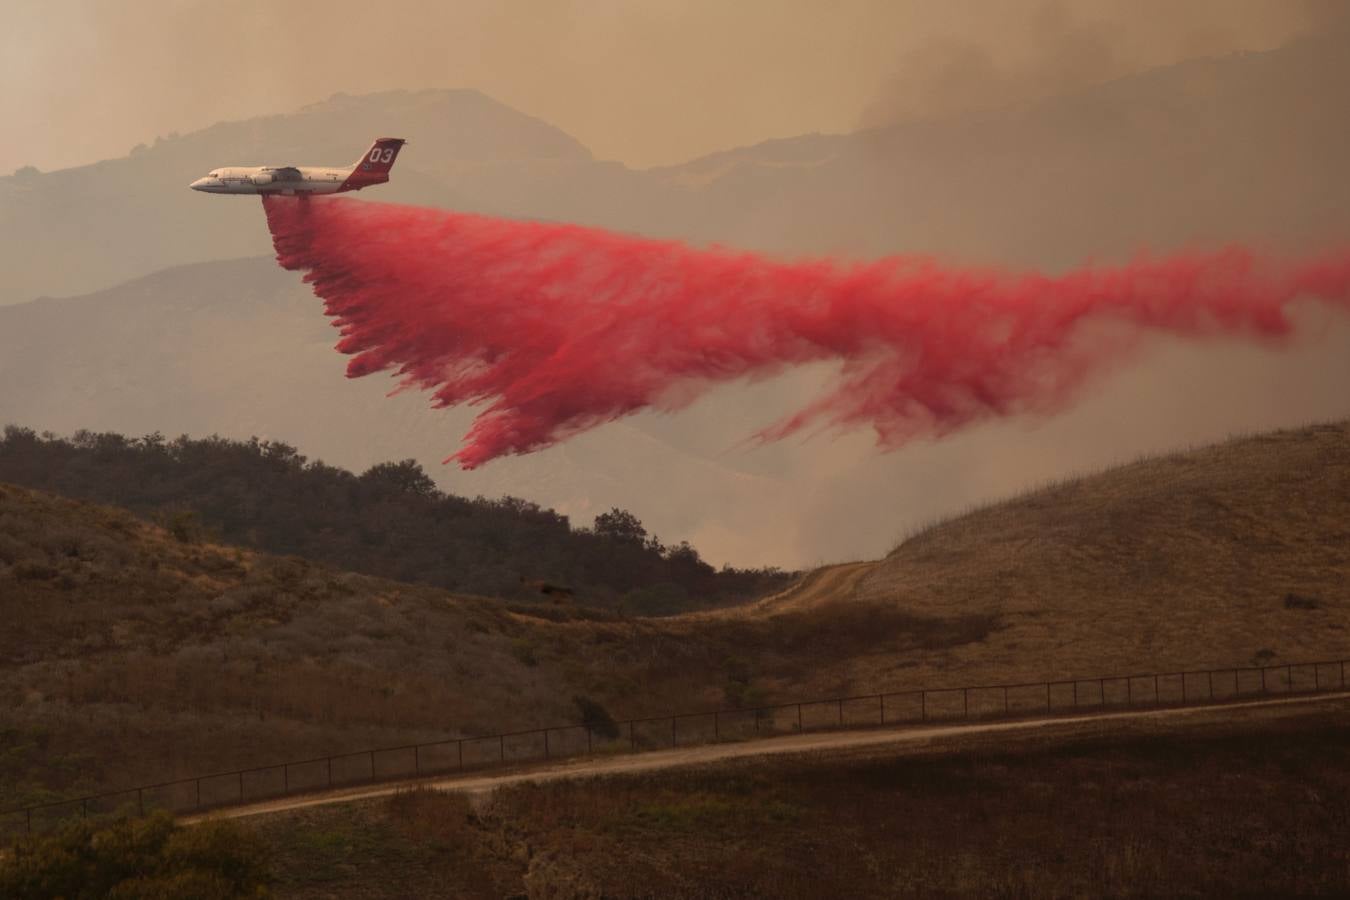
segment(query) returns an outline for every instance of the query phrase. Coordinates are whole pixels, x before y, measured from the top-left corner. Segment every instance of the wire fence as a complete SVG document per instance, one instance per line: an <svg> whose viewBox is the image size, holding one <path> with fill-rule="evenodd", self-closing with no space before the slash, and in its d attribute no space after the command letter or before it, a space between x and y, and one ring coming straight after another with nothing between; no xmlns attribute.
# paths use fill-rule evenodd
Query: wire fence
<svg viewBox="0 0 1350 900"><path fill-rule="evenodd" d="M156 808L182 815L301 794L593 754L629 753L722 741L746 740L809 731L990 720L1115 710L1218 704L1259 697L1345 690L1347 659L1312 662L950 687L924 688L624 720L613 723L570 724L520 731L372 749L189 777L0 812L0 835L13 838L45 832L72 818L121 813L144 814Z"/></svg>

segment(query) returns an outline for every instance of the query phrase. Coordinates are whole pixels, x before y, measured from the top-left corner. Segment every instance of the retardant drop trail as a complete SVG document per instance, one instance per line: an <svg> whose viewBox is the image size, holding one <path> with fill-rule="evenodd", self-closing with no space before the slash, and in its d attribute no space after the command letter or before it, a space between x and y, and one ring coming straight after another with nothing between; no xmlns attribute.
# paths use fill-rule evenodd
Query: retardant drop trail
<svg viewBox="0 0 1350 900"><path fill-rule="evenodd" d="M810 427L842 429L870 424L886 449L920 436L941 435L986 418L1061 408L1087 379L1115 363L1149 330L1194 339L1225 337L1270 341L1290 336L1289 303L1312 297L1350 314L1350 250L1304 258L1272 257L1241 247L1076 270L1057 276L942 266L926 258L898 257L856 264L826 260L783 262L723 249L700 249L564 224L526 222L397 205L325 198L306 201L268 196L263 200L279 261L286 269L303 270L342 334L337 349L351 355L349 377L392 370L408 385L432 391L436 406L486 403L454 459L468 469L503 455L530 452L647 407L670 410L684 406L720 382L773 375L790 366L831 359L841 364L837 385L794 415L759 432L759 439L776 439Z"/></svg>

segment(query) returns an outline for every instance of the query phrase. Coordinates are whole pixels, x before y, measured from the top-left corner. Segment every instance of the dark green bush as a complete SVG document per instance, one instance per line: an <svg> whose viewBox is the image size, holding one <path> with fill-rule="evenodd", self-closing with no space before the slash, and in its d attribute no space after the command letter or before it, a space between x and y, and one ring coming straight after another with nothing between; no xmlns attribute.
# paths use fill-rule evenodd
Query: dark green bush
<svg viewBox="0 0 1350 900"><path fill-rule="evenodd" d="M187 827L178 827L168 813L158 812L145 817L72 823L56 835L20 846L12 855L0 859L0 897L15 900L106 898L194 898L202 900L269 896L263 846L253 835L230 821L214 821Z"/></svg>
<svg viewBox="0 0 1350 900"><path fill-rule="evenodd" d="M607 709L600 703L588 697L578 695L574 697L574 702L581 716L582 722L593 734L606 739L613 740L619 738L619 729L614 719Z"/></svg>

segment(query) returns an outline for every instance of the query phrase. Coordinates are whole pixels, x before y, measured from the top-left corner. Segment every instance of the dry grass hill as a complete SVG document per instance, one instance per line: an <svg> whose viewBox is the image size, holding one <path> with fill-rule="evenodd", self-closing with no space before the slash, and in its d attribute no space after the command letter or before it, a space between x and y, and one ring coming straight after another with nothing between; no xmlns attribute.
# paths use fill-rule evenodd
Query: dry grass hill
<svg viewBox="0 0 1350 900"><path fill-rule="evenodd" d="M977 649L956 650L946 667L1034 677L1233 664L1245 661L1338 658L1350 655L1350 421L1247 437L1185 453L1144 460L1091 477L1069 481L931 527L903 543L863 580L856 594L860 602L899 605L914 615L995 615L1002 627Z"/></svg>
<svg viewBox="0 0 1350 900"><path fill-rule="evenodd" d="M0 806L48 795L379 745L577 720L574 696L592 697L618 717L883 689L1346 655L1350 608L1350 422L1263 435L1135 464L1046 489L936 525L908 540L883 561L809 579L803 589L744 608L661 619L620 619L562 605L540 610L330 570L307 561L182 540L124 512L0 485L0 707L6 732L0 764Z"/></svg>
<svg viewBox="0 0 1350 900"><path fill-rule="evenodd" d="M351 750L577 721L576 696L590 697L620 716L756 701L757 647L774 648L776 663L805 673L794 689L816 689L806 656L856 655L886 624L898 646L978 639L988 630L988 621L919 620L899 612L885 617L816 613L763 625L681 624L669 629L658 619L629 619L569 605L522 605L337 571L303 559L196 541L117 509L96 506L10 485L0 487L0 711L0 808L160 779Z"/></svg>

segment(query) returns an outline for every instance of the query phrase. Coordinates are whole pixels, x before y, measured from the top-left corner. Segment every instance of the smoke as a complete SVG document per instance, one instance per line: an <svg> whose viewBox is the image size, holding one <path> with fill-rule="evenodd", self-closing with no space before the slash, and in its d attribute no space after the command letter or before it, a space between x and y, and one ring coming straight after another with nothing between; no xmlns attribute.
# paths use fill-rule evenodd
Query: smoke
<svg viewBox="0 0 1350 900"><path fill-rule="evenodd" d="M95 0L7 0L0 36L0 119L14 138L0 141L0 174L31 163L46 171L116 156L156 136L205 128L219 121L288 112L336 93L362 94L393 89L469 87L566 130L600 157L636 166L665 165L775 136L853 129L867 102L892 75L899 114L915 102L935 113L947 95L924 95L924 71L913 71L929 42L956 41L988 56L1000 72L1020 77L1046 50L1040 0L838 0L829 4L808 0L649 0L641 3L564 0L385 0L378 4L353 0L145 0L116 4ZM1099 22L1124 40L1114 58L1138 67L1177 61L1175 34L1207 30L1227 39L1204 44L1221 51L1277 47L1303 26L1302 0L1187 0L1183 4L1126 0L1073 0L1072 21ZM1317 0L1329 9L1344 0Z"/></svg>
<svg viewBox="0 0 1350 900"><path fill-rule="evenodd" d="M1151 69L1199 57L1220 56L1240 50L1267 50L1303 34L1321 31L1345 11L1343 0L1192 0L1160 10L1148 5L1107 0L1020 0L1015 4L975 4L978 17L998 23L996 31L959 18L933 25L951 30L933 32L923 43L898 48L894 73L884 82L861 116L860 127L877 128L924 118L949 117L1026 104Z"/></svg>
<svg viewBox="0 0 1350 900"><path fill-rule="evenodd" d="M883 448L896 448L917 437L946 435L983 419L1061 410L1091 378L1118 363L1146 332L1197 339L1227 337L1279 342L1292 334L1288 305L1310 295L1350 312L1350 251L1287 260L1240 247L1138 260L1119 267L1085 267L1056 276L943 266L928 258L896 257L869 262L776 261L723 248L701 249L564 224L526 222L346 199L295 200L269 197L263 201L280 264L303 271L342 334L336 348L350 356L349 377L392 370L406 387L431 391L436 406L484 405L454 460L470 469L507 454L529 453L642 409L677 410L724 381L765 378L808 362L835 361L841 368L835 385L795 414L760 428L755 439L774 440L808 430L843 430L870 425Z"/></svg>

